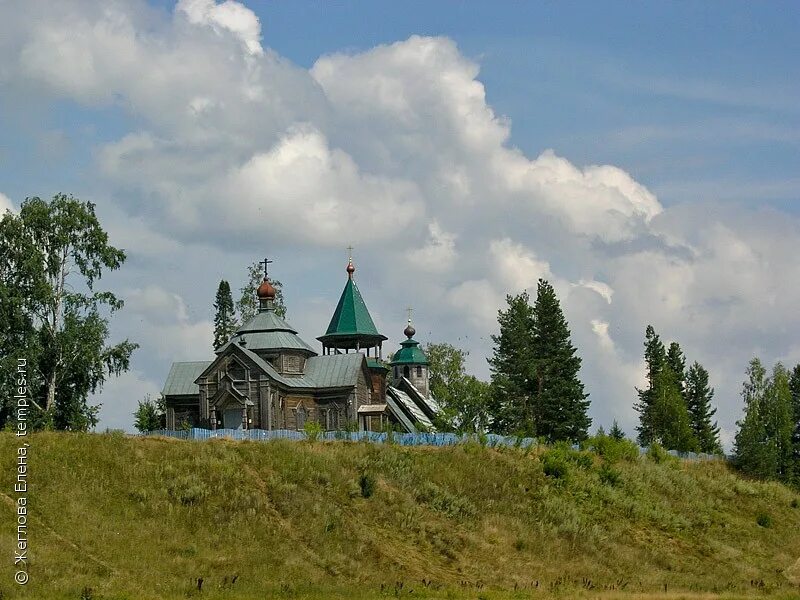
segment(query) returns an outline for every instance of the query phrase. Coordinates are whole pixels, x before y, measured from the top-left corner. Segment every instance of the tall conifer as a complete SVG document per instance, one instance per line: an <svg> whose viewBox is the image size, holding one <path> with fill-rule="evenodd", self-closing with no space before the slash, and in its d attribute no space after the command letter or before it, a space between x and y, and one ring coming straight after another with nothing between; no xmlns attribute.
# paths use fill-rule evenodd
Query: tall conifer
<svg viewBox="0 0 800 600"><path fill-rule="evenodd" d="M712 453L722 452L719 437L719 428L715 420L712 424L712 419L716 412L716 408L712 407L711 402L714 395L714 389L709 387L709 374L701 364L696 362L688 369L685 392L686 400L691 422L691 426L698 443L699 452Z"/></svg>
<svg viewBox="0 0 800 600"><path fill-rule="evenodd" d="M492 357L488 360L491 372L492 396L491 406L492 418L492 429L502 433L521 433L527 435L536 435L535 414L532 390L533 366L532 352L533 342L533 312L527 291L515 296L506 295L507 309L498 311L499 335L493 335L494 348Z"/></svg>
<svg viewBox="0 0 800 600"><path fill-rule="evenodd" d="M666 357L666 362L672 371L675 377L675 381L681 396L685 397L686 379L686 360L680 345L676 342L672 342L669 346Z"/></svg>
<svg viewBox="0 0 800 600"><path fill-rule="evenodd" d="M637 427L639 443L643 446L649 446L653 441L653 415L652 406L655 393L656 379L661 372L666 362L666 352L663 343L651 324L646 327L645 352L648 385L646 389L637 389L639 400L634 407L639 414L640 423Z"/></svg>
<svg viewBox="0 0 800 600"><path fill-rule="evenodd" d="M236 328L234 306L229 283L222 279L219 284L214 305L215 310L214 325L214 338L213 345L215 350L219 348L229 340Z"/></svg>
<svg viewBox="0 0 800 600"><path fill-rule="evenodd" d="M552 285L541 278L538 283L537 296L533 309L533 355L535 404L538 414L536 425L537 434L551 441L565 440L578 441L585 439L591 422L587 412L589 404L583 385L578 376L582 364L571 341L571 333Z"/></svg>

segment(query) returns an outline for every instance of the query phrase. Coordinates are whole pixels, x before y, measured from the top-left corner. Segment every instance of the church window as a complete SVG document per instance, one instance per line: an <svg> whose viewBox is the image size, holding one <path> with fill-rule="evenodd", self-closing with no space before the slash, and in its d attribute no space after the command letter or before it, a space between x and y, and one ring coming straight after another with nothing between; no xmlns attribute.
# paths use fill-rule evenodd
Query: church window
<svg viewBox="0 0 800 600"><path fill-rule="evenodd" d="M339 407L336 405L332 405L326 412L326 430L338 430L339 426Z"/></svg>
<svg viewBox="0 0 800 600"><path fill-rule="evenodd" d="M407 379L410 375L410 370L408 366L405 366L403 369L404 375Z"/></svg>
<svg viewBox="0 0 800 600"><path fill-rule="evenodd" d="M296 428L298 431L304 429L305 424L307 415L306 410L302 405L297 407L295 412L296 420Z"/></svg>
<svg viewBox="0 0 800 600"><path fill-rule="evenodd" d="M422 376L422 366L416 366L416 376L417 378L421 378Z"/></svg>
<svg viewBox="0 0 800 600"><path fill-rule="evenodd" d="M286 372L293 373L298 373L302 371L301 364L301 357L294 355L290 355L285 357L285 368Z"/></svg>

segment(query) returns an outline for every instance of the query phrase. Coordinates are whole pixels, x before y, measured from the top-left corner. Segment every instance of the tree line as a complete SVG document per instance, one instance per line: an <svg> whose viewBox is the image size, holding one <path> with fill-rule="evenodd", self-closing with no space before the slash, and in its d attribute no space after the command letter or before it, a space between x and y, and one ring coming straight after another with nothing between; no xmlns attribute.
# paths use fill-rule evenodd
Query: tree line
<svg viewBox="0 0 800 600"><path fill-rule="evenodd" d="M641 446L649 446L656 442L667 448L685 452L720 453L719 427L712 420L716 410L711 403L715 391L709 387L709 373L700 363L695 362L687 369L685 356L678 342L671 342L667 349L652 325L648 325L645 336L645 357L648 386L644 389L637 389L638 400L634 408L639 413L638 440Z"/></svg>
<svg viewBox="0 0 800 600"><path fill-rule="evenodd" d="M567 440L575 442L586 439L591 422L588 412L589 400L579 376L581 361L571 340L571 334L553 286L547 280L539 279L535 301L526 292L506 296L506 307L498 311L499 333L492 336L493 352L489 360L491 380L486 383L466 374L464 365L467 353L449 344L430 344L425 347L430 363L430 389L443 410L436 426L441 429L468 432L492 432L537 437L549 442Z"/></svg>
<svg viewBox="0 0 800 600"><path fill-rule="evenodd" d="M737 422L738 428L734 445L734 462L743 472L756 477L779 480L800 486L800 364L789 371L779 361L769 374L759 358L753 358L746 371L747 378L743 385L742 396L745 406L744 417Z"/></svg>

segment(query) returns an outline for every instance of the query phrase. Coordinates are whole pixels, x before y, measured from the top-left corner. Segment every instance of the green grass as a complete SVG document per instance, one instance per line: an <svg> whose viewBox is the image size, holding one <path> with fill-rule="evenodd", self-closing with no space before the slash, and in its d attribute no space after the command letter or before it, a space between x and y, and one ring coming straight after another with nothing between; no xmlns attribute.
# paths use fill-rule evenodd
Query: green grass
<svg viewBox="0 0 800 600"><path fill-rule="evenodd" d="M800 511L797 492L779 484L744 480L720 461L694 462L636 456L623 448L576 452L562 445L542 451L485 448L477 444L438 449L355 443L189 441L109 435L42 433L30 438L30 583L22 588L13 582L14 510L12 503L17 437L0 434L0 508L4 525L0 530L0 598L60 599L251 598L605 598L800 598Z"/></svg>

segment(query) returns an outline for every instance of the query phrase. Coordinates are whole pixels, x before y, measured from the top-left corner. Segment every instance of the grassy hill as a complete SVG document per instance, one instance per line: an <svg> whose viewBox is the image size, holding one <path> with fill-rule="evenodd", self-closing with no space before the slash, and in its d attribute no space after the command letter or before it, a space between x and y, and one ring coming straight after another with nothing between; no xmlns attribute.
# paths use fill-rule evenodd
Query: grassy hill
<svg viewBox="0 0 800 600"><path fill-rule="evenodd" d="M688 462L660 456L639 458L618 447L603 447L602 454L557 448L543 450L489 449L476 444L442 449L351 443L188 441L108 435L42 433L30 438L30 582L24 587L14 584L15 509L13 503L17 437L0 433L1 472L0 589L3 598L131 598L485 598L677 598L800 597L800 511L797 493L779 484L748 481L731 472L722 461Z"/></svg>

